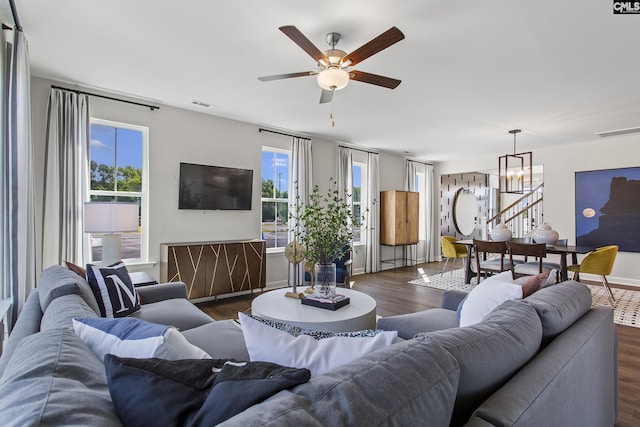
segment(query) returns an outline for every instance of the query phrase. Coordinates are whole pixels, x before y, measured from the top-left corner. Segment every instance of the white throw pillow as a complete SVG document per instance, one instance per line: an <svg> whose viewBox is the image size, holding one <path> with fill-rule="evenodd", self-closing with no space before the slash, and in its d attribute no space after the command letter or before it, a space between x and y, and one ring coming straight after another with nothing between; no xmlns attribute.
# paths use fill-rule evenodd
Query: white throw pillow
<svg viewBox="0 0 640 427"><path fill-rule="evenodd" d="M100 359L104 360L105 354L113 354L120 357L139 358L159 358L168 360L189 359L201 359L210 358L208 354L198 347L188 342L181 333L174 328L166 325L157 324L134 318L73 318L74 331Z"/></svg>
<svg viewBox="0 0 640 427"><path fill-rule="evenodd" d="M264 361L297 368L306 368L310 370L312 377L318 376L335 368L348 363L364 355L392 344L397 337L397 331L384 331L370 330L354 332L337 333L310 331L286 324L256 317L238 313L241 324L246 345L251 361Z"/></svg>
<svg viewBox="0 0 640 427"><path fill-rule="evenodd" d="M491 277L483 281L472 289L463 302L460 312L460 327L472 325L480 322L488 314L505 301L510 300L522 299L523 294L521 285L514 283L511 279L511 272L509 271Z"/></svg>

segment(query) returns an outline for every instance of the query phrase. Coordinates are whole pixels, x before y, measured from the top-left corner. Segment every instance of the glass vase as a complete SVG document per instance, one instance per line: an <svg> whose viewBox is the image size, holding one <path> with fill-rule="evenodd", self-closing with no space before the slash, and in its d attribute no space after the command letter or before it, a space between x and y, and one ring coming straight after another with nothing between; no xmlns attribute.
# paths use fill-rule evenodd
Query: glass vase
<svg viewBox="0 0 640 427"><path fill-rule="evenodd" d="M325 297L331 297L335 295L336 291L336 266L333 262L332 264L317 264L315 267L315 287L317 295Z"/></svg>

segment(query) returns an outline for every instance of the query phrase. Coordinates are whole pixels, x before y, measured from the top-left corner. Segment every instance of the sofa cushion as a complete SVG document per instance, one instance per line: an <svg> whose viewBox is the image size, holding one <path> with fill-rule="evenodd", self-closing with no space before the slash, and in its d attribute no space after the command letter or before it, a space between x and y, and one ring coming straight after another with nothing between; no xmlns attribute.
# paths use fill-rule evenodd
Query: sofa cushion
<svg viewBox="0 0 640 427"><path fill-rule="evenodd" d="M38 284L38 288L40 297L40 303L42 311L45 312L48 306L55 298L68 294L79 294L94 312L100 313L96 299L86 281L72 271L59 265L55 265L49 267L42 271Z"/></svg>
<svg viewBox="0 0 640 427"><path fill-rule="evenodd" d="M301 368L308 368L313 376L317 376L369 353L392 344L397 337L397 331L376 331L370 330L364 331L339 333L311 331L279 322L238 313L246 345L251 361L263 361Z"/></svg>
<svg viewBox="0 0 640 427"><path fill-rule="evenodd" d="M233 359L241 361L249 361L249 357L241 327L232 320L220 320L187 330L182 332L183 336L191 343L202 349L206 352L214 359Z"/></svg>
<svg viewBox="0 0 640 427"><path fill-rule="evenodd" d="M157 359L124 359L108 354L105 359L105 364L110 390L116 410L120 418L127 427L161 426L213 426L258 403L281 390L309 381L310 374L308 370L291 368L263 362L230 362L223 360L183 360L169 361Z"/></svg>
<svg viewBox="0 0 640 427"><path fill-rule="evenodd" d="M121 427L110 397L103 365L85 344L69 329L58 328L37 333L21 340L0 381L0 411L3 427L46 426L91 426L95 425Z"/></svg>
<svg viewBox="0 0 640 427"><path fill-rule="evenodd" d="M425 334L439 343L454 356L460 366L460 378L452 421L452 425L462 425L467 421L475 408L510 379L516 372L534 356L539 349L542 335L542 325L536 312L530 305L517 301L508 300L491 313L481 322L472 326Z"/></svg>
<svg viewBox="0 0 640 427"><path fill-rule="evenodd" d="M140 309L140 303L138 295L131 280L125 265L121 260L109 266L105 267L87 264L87 280L98 303L101 317L125 317Z"/></svg>
<svg viewBox="0 0 640 427"><path fill-rule="evenodd" d="M7 364L20 341L24 338L40 331L40 326L43 313L41 310L39 298L39 292L36 288L29 295L19 315L19 319L15 324L12 329L8 339L4 342L0 358L0 377L1 377Z"/></svg>
<svg viewBox="0 0 640 427"><path fill-rule="evenodd" d="M229 425L321 425L325 426L384 425L423 425L444 426L448 425L453 407L458 380L459 372L455 359L437 343L427 337L422 337L398 343L367 355L298 386L291 391L295 396L281 392L265 403L252 407L230 420Z"/></svg>
<svg viewBox="0 0 640 427"><path fill-rule="evenodd" d="M547 287L535 293L523 301L535 308L541 320L543 329L543 346L565 330L586 313L591 308L592 302L592 297L590 289L586 286L580 283L573 281L568 281Z"/></svg>
<svg viewBox="0 0 640 427"><path fill-rule="evenodd" d="M459 369L455 360L434 341L425 336L393 345L370 354L338 369L332 371L294 389L294 393L302 395L310 401L315 412L324 425L423 425L426 419L432 425L447 425L451 417L459 375Z"/></svg>
<svg viewBox="0 0 640 427"><path fill-rule="evenodd" d="M410 339L419 333L436 331L456 327L458 326L458 319L455 311L441 308L434 308L418 312L380 318L377 322L377 329L398 332L398 336L404 339Z"/></svg>
<svg viewBox="0 0 640 427"><path fill-rule="evenodd" d="M139 319L129 318L108 319L104 318L75 318L73 322L73 327L76 334L82 338L98 357L101 361L107 353L113 354L122 357L149 358L153 357L170 360L181 359L200 359L209 357L204 351L190 343L175 329L169 326L147 322Z"/></svg>
<svg viewBox="0 0 640 427"><path fill-rule="evenodd" d="M146 303L142 305L140 310L129 316L155 323L159 323L173 326L179 330L183 331L213 322L214 320L185 298L173 298L151 303Z"/></svg>
<svg viewBox="0 0 640 427"><path fill-rule="evenodd" d="M52 301L43 315L40 324L40 330L46 330L56 328L73 328L72 320L76 317L97 318L98 316L79 295L73 294L67 294Z"/></svg>

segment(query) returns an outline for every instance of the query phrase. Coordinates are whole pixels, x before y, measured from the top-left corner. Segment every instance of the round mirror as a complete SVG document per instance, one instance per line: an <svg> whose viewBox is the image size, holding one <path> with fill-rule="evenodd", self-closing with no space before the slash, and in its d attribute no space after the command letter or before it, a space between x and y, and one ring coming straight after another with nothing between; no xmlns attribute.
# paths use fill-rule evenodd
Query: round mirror
<svg viewBox="0 0 640 427"><path fill-rule="evenodd" d="M453 220L456 230L464 236L469 236L475 229L478 212L478 204L476 196L470 189L460 188L456 193L453 204Z"/></svg>

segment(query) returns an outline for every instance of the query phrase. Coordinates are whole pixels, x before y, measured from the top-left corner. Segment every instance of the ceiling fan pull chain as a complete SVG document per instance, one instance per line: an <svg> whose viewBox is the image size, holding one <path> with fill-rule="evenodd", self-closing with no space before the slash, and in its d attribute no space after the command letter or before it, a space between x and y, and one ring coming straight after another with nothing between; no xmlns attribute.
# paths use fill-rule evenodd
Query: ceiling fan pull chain
<svg viewBox="0 0 640 427"><path fill-rule="evenodd" d="M335 127L334 116L334 105L333 96L331 100L330 116L331 122L331 126L332 128Z"/></svg>

